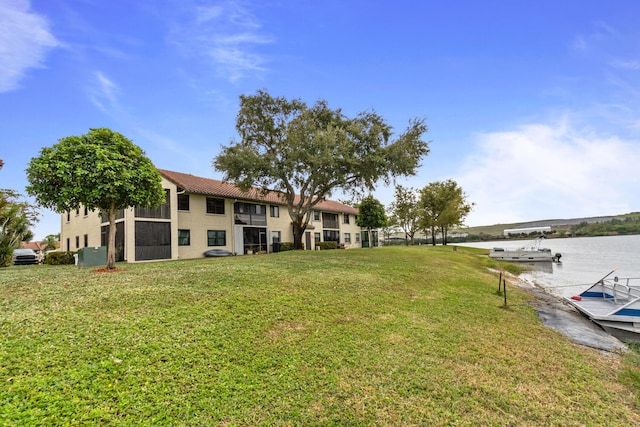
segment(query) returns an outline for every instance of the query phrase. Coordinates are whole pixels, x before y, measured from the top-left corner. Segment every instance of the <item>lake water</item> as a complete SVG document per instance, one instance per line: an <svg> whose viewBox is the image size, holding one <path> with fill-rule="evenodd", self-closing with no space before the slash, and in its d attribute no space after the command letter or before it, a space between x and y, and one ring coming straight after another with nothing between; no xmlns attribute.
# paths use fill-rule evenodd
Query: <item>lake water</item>
<svg viewBox="0 0 640 427"><path fill-rule="evenodd" d="M541 243L541 247L550 248L552 253L562 253L561 263L528 263L534 270L520 275L523 279L534 282L557 295L564 296L574 295L599 280L615 268L615 272L609 277L617 276L621 278L640 278L640 235L614 236L548 239ZM492 242L480 242L456 244L457 245L484 248L500 247L510 249L524 246L528 241L524 240L510 241L503 240Z"/></svg>

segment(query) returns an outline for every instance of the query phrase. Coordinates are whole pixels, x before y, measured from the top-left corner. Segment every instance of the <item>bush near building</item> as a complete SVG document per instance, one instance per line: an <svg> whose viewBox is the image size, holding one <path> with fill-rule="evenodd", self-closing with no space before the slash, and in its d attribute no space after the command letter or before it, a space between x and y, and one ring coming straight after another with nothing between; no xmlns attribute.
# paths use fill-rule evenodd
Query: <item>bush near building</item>
<svg viewBox="0 0 640 427"><path fill-rule="evenodd" d="M71 265L75 264L74 254L77 252L72 252L66 251L68 252L51 252L45 255L44 263L48 265Z"/></svg>

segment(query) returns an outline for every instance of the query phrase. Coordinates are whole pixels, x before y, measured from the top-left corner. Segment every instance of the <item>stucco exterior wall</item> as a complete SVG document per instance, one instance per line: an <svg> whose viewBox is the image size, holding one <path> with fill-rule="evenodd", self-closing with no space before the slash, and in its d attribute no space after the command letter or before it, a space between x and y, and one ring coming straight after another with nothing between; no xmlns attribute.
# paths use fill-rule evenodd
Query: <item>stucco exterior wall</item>
<svg viewBox="0 0 640 427"><path fill-rule="evenodd" d="M178 210L178 195L181 190L177 185L163 177L161 186L169 191L170 219L150 218L135 218L135 210L131 208L125 210L124 217L116 222L124 222L124 259L128 262L135 262L136 246L136 221L170 222L171 244L171 259L186 259L203 257L206 250L214 248L224 249L241 254L245 254L242 238L244 228L253 227L266 231L266 241L269 253L273 250L274 237L278 232L280 242L294 242L291 221L286 206L253 200L240 200L215 196L210 197L224 200L224 213L220 214L207 213L206 195L189 193L189 210ZM101 246L101 226L105 225L97 211L84 213L82 207L79 212L72 211L69 215L61 214L61 245L63 250L75 251L85 246L84 236L87 236L87 246ZM234 202L243 202L266 206L266 226L236 225L234 218ZM360 229L356 224L355 214L348 214L349 222L345 223L345 214L335 212L338 218L337 224L341 243L347 248L361 248ZM311 245L307 245L306 235L302 238L306 249L311 250L315 249L315 233L320 233L320 241L324 240L324 225L322 221L322 211L319 211L319 219L315 220L312 214L307 231L310 235ZM225 246L208 246L208 230L225 231ZM189 245L179 245L179 230L189 230ZM278 206L277 216L272 216L271 206ZM348 233L351 242L345 242L345 238Z"/></svg>
<svg viewBox="0 0 640 427"><path fill-rule="evenodd" d="M82 207L79 211L73 211L61 214L61 234L60 239L61 245L61 249L65 251L76 251L80 248L85 247L85 235L87 235L87 246L90 247L100 246L101 241L100 228L101 219L97 211L88 211L86 216Z"/></svg>

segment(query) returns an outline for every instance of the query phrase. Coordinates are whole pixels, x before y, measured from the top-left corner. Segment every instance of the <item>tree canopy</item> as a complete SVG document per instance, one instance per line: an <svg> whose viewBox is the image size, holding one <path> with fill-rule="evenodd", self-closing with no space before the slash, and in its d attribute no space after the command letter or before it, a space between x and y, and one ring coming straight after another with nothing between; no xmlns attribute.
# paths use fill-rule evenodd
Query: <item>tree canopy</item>
<svg viewBox="0 0 640 427"><path fill-rule="evenodd" d="M454 180L449 180L443 181L437 181L429 184L421 190L420 195L419 206L421 210L421 217L420 221L421 227L425 232L430 231L432 236L432 244L435 245L436 237L436 229L442 233L443 244L447 244L447 234L450 227L457 225L461 225L466 217L470 212L473 206L467 202L467 196Z"/></svg>
<svg viewBox="0 0 640 427"><path fill-rule="evenodd" d="M417 202L417 190L413 188L406 188L398 184L395 189L395 196L394 201L391 205L391 214L392 222L401 228L409 239L412 246L414 243L414 237L419 228L420 210Z"/></svg>
<svg viewBox="0 0 640 427"><path fill-rule="evenodd" d="M53 235L54 234L50 234L45 237L41 243L45 246L47 250L55 250L57 247L57 243L60 239L60 235L59 234Z"/></svg>
<svg viewBox="0 0 640 427"><path fill-rule="evenodd" d="M214 168L225 173L224 179L233 182L242 189L247 190L253 186L282 192L292 221L295 247L302 248L302 237L314 206L330 197L335 190L360 194L365 190L373 190L379 181L388 184L397 177L414 174L423 156L429 152L428 143L421 139L427 128L424 119L411 119L406 131L394 139L391 126L379 115L372 111L362 112L350 119L339 109L330 109L326 101L321 100L310 106L298 99L291 100L281 97L273 97L265 91L258 91L256 95L244 95L240 97L240 109L237 117L236 126L241 141L231 141L213 161Z"/></svg>
<svg viewBox="0 0 640 427"><path fill-rule="evenodd" d="M370 235L371 230L381 228L387 227L388 221L385 210L384 205L378 200L371 195L368 195L357 205L359 212L355 223L362 228L366 228ZM373 247L371 236L369 236L370 247Z"/></svg>
<svg viewBox="0 0 640 427"><path fill-rule="evenodd" d="M107 264L107 268L111 269L115 268L115 216L118 210L134 206L157 207L166 200L165 193L161 185L161 176L150 160L146 156L143 150L121 134L106 128L96 128L83 135L65 137L51 147L42 148L38 157L32 158L27 169L28 193L34 196L39 204L61 213L79 208L83 206L90 210L99 210L104 218L110 222Z"/></svg>
<svg viewBox="0 0 640 427"><path fill-rule="evenodd" d="M37 215L34 208L28 203L23 201L19 201L19 194L11 190L0 190L0 267L5 267L11 264L12 258L13 250L19 247L22 241L30 241L33 237L30 227L34 225L37 220Z"/></svg>

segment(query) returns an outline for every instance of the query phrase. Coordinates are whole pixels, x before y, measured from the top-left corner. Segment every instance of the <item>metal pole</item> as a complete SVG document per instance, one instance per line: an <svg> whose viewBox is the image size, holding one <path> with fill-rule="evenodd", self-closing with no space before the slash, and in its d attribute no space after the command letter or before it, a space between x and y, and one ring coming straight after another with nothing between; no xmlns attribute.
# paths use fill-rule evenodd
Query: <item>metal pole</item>
<svg viewBox="0 0 640 427"><path fill-rule="evenodd" d="M506 285L506 281L507 280L503 281L503 285L504 301L504 305L506 308L507 304L507 298Z"/></svg>

